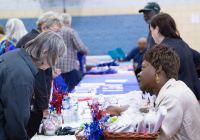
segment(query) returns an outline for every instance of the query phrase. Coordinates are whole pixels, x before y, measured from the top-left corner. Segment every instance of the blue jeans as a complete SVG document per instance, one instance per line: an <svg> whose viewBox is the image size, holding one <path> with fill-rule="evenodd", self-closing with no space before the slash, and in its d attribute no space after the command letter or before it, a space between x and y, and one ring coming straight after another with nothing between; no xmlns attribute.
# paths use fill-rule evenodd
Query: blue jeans
<svg viewBox="0 0 200 140"><path fill-rule="evenodd" d="M80 80L79 74L77 70L72 70L72 71L67 73L63 73L61 74L64 80L68 87L68 92L71 92L78 83Z"/></svg>

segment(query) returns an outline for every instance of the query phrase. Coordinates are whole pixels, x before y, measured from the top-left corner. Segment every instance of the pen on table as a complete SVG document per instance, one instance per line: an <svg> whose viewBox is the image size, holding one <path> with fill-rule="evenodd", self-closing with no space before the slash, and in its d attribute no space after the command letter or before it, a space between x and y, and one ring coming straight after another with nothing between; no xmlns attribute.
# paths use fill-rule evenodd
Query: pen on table
<svg viewBox="0 0 200 140"><path fill-rule="evenodd" d="M134 132L137 132L138 122L135 127Z"/></svg>

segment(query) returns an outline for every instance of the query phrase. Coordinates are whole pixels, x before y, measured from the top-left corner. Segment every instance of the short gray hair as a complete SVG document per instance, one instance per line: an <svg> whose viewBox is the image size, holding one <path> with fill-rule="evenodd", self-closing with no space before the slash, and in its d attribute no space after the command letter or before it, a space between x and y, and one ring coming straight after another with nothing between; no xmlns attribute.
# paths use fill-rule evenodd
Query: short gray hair
<svg viewBox="0 0 200 140"><path fill-rule="evenodd" d="M52 31L46 31L41 33L36 37L36 38L30 41L25 45L25 49L29 55L36 59L37 60L39 65L42 65L44 61L42 54L44 50L48 50L46 58L48 63L50 67L54 69L55 63L57 58L64 55L66 53L67 49L65 45L64 41L61 36L60 36Z"/></svg>
<svg viewBox="0 0 200 140"><path fill-rule="evenodd" d="M28 33L23 23L20 19L16 18L12 18L8 20L6 24L6 32L7 30L6 34L8 39L16 39L14 40L19 41L24 35Z"/></svg>
<svg viewBox="0 0 200 140"><path fill-rule="evenodd" d="M50 27L55 23L56 23L60 26L62 27L62 18L59 18L61 17L57 14L59 13L55 13L52 11L50 11L45 13L39 17L37 23L36 21L37 27L37 28L40 32L41 30L41 26L43 23L46 27Z"/></svg>
<svg viewBox="0 0 200 140"><path fill-rule="evenodd" d="M71 25L72 17L67 13L63 13L59 16L62 18L64 24L66 24L70 23Z"/></svg>

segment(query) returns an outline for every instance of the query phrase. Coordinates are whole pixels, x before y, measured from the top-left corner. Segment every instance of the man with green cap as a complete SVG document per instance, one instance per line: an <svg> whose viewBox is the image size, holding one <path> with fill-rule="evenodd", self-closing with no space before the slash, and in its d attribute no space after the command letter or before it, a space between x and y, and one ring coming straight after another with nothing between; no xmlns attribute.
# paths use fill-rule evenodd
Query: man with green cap
<svg viewBox="0 0 200 140"><path fill-rule="evenodd" d="M159 5L155 2L148 2L146 6L142 9L139 10L139 13L143 12L144 17L144 21L145 20L147 24L149 24L153 16L154 16L159 13L161 9ZM155 45L156 45L156 44L152 36L150 30L148 35L147 42L147 49L149 49Z"/></svg>

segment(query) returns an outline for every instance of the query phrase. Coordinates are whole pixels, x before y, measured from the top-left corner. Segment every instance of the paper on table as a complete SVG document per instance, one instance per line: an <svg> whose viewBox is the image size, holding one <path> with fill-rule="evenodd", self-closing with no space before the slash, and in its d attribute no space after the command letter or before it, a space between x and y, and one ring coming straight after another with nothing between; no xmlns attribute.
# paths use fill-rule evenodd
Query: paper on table
<svg viewBox="0 0 200 140"><path fill-rule="evenodd" d="M93 93L88 91L88 90L75 90L76 93L82 93L80 94L85 93Z"/></svg>
<svg viewBox="0 0 200 140"><path fill-rule="evenodd" d="M75 90L87 90L91 88L88 86L75 86ZM96 89L96 87L93 88ZM99 86L98 85L98 87L99 87Z"/></svg>
<svg viewBox="0 0 200 140"><path fill-rule="evenodd" d="M120 90L116 89L111 90L113 89L109 90L101 90L104 92L110 91L114 92L119 91L123 91L123 88L122 90L118 89Z"/></svg>
<svg viewBox="0 0 200 140"><path fill-rule="evenodd" d="M118 87L119 86L123 86L123 84L105 84L104 87L106 86L110 86L114 87L114 86Z"/></svg>
<svg viewBox="0 0 200 140"><path fill-rule="evenodd" d="M105 85L105 83L82 83L79 85L83 87L84 85L84 87L89 86L94 87L92 86L96 86Z"/></svg>
<svg viewBox="0 0 200 140"><path fill-rule="evenodd" d="M75 136L76 135L69 135L65 136L36 136L32 137L32 139L30 140L77 140Z"/></svg>
<svg viewBox="0 0 200 140"><path fill-rule="evenodd" d="M164 119L167 114L167 110L164 106L160 106L162 107L159 107L159 109L157 113L158 113L157 116L158 114L156 125L155 123L154 129L152 133L156 133L162 124L162 123Z"/></svg>
<svg viewBox="0 0 200 140"><path fill-rule="evenodd" d="M119 70L116 72L122 74L127 73L133 73L133 71L127 71Z"/></svg>
<svg viewBox="0 0 200 140"><path fill-rule="evenodd" d="M87 93L81 92L83 93L76 93L78 92L71 94L69 95L73 95L77 97L90 97L95 95L97 93Z"/></svg>
<svg viewBox="0 0 200 140"><path fill-rule="evenodd" d="M100 87L98 86L94 86L89 85L85 86L75 86L74 90L76 94L77 93L96 93L96 89Z"/></svg>
<svg viewBox="0 0 200 140"><path fill-rule="evenodd" d="M112 87L114 86L110 86L108 87L104 87L101 89L106 90L110 90L113 89L111 90L122 89L123 91L123 87L114 87L116 86Z"/></svg>
<svg viewBox="0 0 200 140"><path fill-rule="evenodd" d="M96 88L89 88L87 89L75 89L75 93L96 93Z"/></svg>
<svg viewBox="0 0 200 140"><path fill-rule="evenodd" d="M124 98L124 94L115 94L115 96L117 99L121 99ZM104 95L104 98L109 98L114 94L110 95ZM99 95L95 95L94 98L97 99L98 99Z"/></svg>
<svg viewBox="0 0 200 140"><path fill-rule="evenodd" d="M109 82L116 83L114 82L119 83L123 83L127 81L127 79L109 79L105 80L105 82Z"/></svg>

